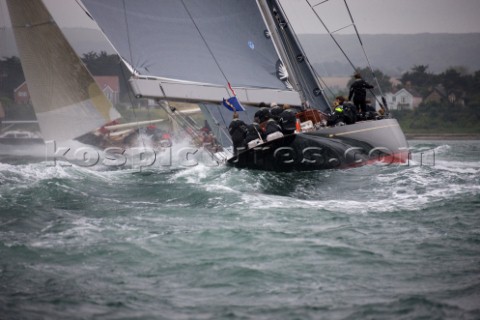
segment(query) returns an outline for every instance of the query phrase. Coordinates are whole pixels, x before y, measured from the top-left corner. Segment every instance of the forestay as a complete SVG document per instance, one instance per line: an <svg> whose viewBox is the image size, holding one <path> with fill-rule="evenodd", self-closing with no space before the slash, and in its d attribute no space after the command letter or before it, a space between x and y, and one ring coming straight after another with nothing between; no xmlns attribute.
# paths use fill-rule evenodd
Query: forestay
<svg viewBox="0 0 480 320"><path fill-rule="evenodd" d="M141 96L198 101L220 101L231 94L227 86L228 81L233 86L238 97L245 104L266 101L274 101L281 103L300 104L300 98L297 92L289 90L277 76L276 65L279 59L255 0L161 0L82 0L86 7L124 60L138 73L132 87Z"/></svg>

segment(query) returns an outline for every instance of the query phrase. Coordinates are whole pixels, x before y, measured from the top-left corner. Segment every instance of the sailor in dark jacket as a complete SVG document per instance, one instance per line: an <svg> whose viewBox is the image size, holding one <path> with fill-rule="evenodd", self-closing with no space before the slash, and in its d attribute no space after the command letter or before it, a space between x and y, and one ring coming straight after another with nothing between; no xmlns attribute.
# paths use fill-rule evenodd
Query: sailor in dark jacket
<svg viewBox="0 0 480 320"><path fill-rule="evenodd" d="M274 102L272 102L271 105L271 107L269 111L270 113L270 117L274 119L274 120L278 122L280 118L280 115L283 111L282 107L281 107L277 104Z"/></svg>
<svg viewBox="0 0 480 320"><path fill-rule="evenodd" d="M282 113L281 113L279 117L280 119L279 121L281 125L282 131L285 134L293 134L296 128L296 110L291 108L291 106L287 104L284 104Z"/></svg>
<svg viewBox="0 0 480 320"><path fill-rule="evenodd" d="M254 117L255 121L261 124L262 123L268 120L270 112L269 108L267 106L264 102L262 102L259 104L259 108L261 108L255 113Z"/></svg>
<svg viewBox="0 0 480 320"><path fill-rule="evenodd" d="M350 87L349 95L348 100L352 101L353 96L353 102L357 109L357 112L361 112L364 116L366 112L366 89L372 89L375 87L364 81L359 73L354 74L355 80Z"/></svg>
<svg viewBox="0 0 480 320"><path fill-rule="evenodd" d="M238 113L234 112L233 116L233 120L231 122L229 126L229 132L232 138L232 141L235 155L237 154L237 150L240 151L244 150L246 145L245 143L246 131L246 125L243 121L239 119L239 117Z"/></svg>
<svg viewBox="0 0 480 320"><path fill-rule="evenodd" d="M265 136L267 141L270 141L279 138L283 136L280 125L272 118L268 117L265 127Z"/></svg>
<svg viewBox="0 0 480 320"><path fill-rule="evenodd" d="M257 122L253 122L252 124L247 125L247 131L245 141L248 146L248 144L249 142L257 139L262 140L265 138L258 123Z"/></svg>

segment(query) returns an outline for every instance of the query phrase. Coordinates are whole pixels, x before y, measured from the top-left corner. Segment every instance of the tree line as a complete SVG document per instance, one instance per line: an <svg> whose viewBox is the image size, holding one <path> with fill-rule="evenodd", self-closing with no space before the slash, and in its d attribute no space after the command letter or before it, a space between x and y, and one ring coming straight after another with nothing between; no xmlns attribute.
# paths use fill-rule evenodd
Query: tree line
<svg viewBox="0 0 480 320"><path fill-rule="evenodd" d="M412 68L411 71L404 74L401 79L402 84L413 88L424 97L430 93L432 89L441 86L447 95L450 95L456 99L443 99L440 101L426 101L420 104L418 108L412 111L400 112L396 112L395 115L406 132L445 133L480 133L480 126L478 125L480 121L480 70L470 74L466 73L465 69L460 67L456 68L450 68L439 74L433 74L428 71L428 65L417 65Z"/></svg>
<svg viewBox="0 0 480 320"><path fill-rule="evenodd" d="M480 88L480 70L470 74L460 67L452 67L439 74L434 74L428 71L428 65L416 65L409 71L403 74L399 80L399 84L393 86L390 81L390 77L379 70L372 72L367 68L357 70L366 81L382 88L383 93L396 91L405 88L416 93L424 98L438 86L442 86L446 93L454 93L462 102L445 99L435 102L423 102L414 110L392 111L394 117L398 119L402 127L406 132L423 131L442 131L480 132ZM99 53L90 52L83 55L82 60L93 75L99 75L118 76L120 83L120 89L123 94L122 101L128 99L128 72L123 66L118 56L114 54L108 54L103 51ZM13 104L13 90L25 81L19 58L14 57L0 59L0 99L5 107ZM379 94L378 88L374 93ZM349 84L354 80L352 76Z"/></svg>
<svg viewBox="0 0 480 320"><path fill-rule="evenodd" d="M22 68L20 59L15 56L0 59L0 101L5 110L7 117L13 119L25 120L36 119L31 105L27 104L15 105L14 100L14 90L20 86L26 80ZM119 80L120 92L125 94L119 98L124 101L130 101L128 86L128 72L123 66L118 56L114 54L110 55L103 51L99 53L91 52L84 54L81 58L93 76L117 76Z"/></svg>
<svg viewBox="0 0 480 320"><path fill-rule="evenodd" d="M91 52L84 54L81 58L93 76L118 76L120 83L120 92L128 92L128 87L127 83L128 73L123 67L118 56L113 54L110 55L103 51L99 53ZM12 56L0 59L0 97L6 100L13 100L14 96L14 90L24 82L25 78L19 57Z"/></svg>

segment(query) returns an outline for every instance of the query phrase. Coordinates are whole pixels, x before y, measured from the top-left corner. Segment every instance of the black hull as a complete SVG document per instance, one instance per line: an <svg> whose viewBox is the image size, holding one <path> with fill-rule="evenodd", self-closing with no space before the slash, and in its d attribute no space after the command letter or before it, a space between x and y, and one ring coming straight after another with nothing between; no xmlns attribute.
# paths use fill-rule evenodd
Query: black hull
<svg viewBox="0 0 480 320"><path fill-rule="evenodd" d="M378 160L389 163L402 163L408 160L408 145L403 132L395 119L383 119L359 122L352 125L336 127L322 128L315 131L288 135L247 150L241 150L238 155L228 160L228 164L241 168L286 172L291 171L306 171L332 169L340 169L361 166Z"/></svg>

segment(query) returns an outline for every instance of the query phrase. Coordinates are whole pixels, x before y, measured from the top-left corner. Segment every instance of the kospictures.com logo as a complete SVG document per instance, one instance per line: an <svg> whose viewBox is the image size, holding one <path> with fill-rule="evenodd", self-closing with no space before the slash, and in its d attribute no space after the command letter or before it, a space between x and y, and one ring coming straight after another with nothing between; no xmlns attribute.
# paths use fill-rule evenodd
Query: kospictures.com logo
<svg viewBox="0 0 480 320"><path fill-rule="evenodd" d="M75 165L83 167L93 167L99 165L118 168L123 167L139 170L146 168L163 167L192 167L201 164L212 167L219 166L225 163L231 155L230 153L212 153L208 147L197 148L192 146L175 148L169 147L156 148L142 147L123 148L119 147L110 147L103 150L88 146L76 147L64 146L58 147L55 141L46 141L46 160L48 166L68 166ZM336 168L347 159L352 164L361 166L373 160L385 167L392 164L399 165L435 166L435 155L434 150L428 149L405 148L399 151L409 154L406 161L400 164L392 160L394 152L384 147L373 148L366 153L361 147L350 147L341 154L332 155L332 150L319 147L312 147L304 148L300 152L289 147L281 147L270 152L273 156L273 160L278 163L288 165L294 163L302 163L323 165L328 164L328 168ZM255 154L270 151L268 146L264 147L254 147L252 161L257 159ZM239 152L243 151L239 147Z"/></svg>

